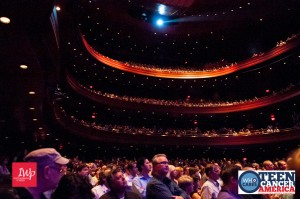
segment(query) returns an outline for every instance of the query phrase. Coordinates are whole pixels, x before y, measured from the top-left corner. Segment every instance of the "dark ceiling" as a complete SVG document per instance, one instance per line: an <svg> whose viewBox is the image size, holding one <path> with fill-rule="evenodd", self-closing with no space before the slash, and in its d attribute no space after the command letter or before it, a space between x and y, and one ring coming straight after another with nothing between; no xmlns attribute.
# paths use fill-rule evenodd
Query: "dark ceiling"
<svg viewBox="0 0 300 199"><path fill-rule="evenodd" d="M166 66L180 66L201 68L207 64L223 61L231 63L240 61L256 53L264 52L274 47L278 41L285 40L293 34L298 33L299 29L299 9L299 2L295 1L280 1L275 4L267 1L191 1L190 5L186 7L178 6L174 5L170 8L175 11L167 14L166 18L171 17L163 27L155 27L153 19L156 19L158 14L157 7L159 1L127 1L80 1L76 14L80 31L91 45L98 51L117 60L122 60ZM147 15L147 20L139 18L143 15ZM152 10L149 14L144 10ZM170 1L169 4L176 4ZM179 1L179 6L183 2Z"/></svg>
<svg viewBox="0 0 300 199"><path fill-rule="evenodd" d="M216 101L232 101L249 99L266 95L266 90L277 92L288 87L292 83L299 84L299 47L248 69L215 78L191 79L161 78L135 74L112 68L100 62L88 53L81 40L81 34L94 50L106 56L119 61L150 67L174 70L209 70L216 66L223 66L242 62L257 54L262 54L271 50L281 41L285 41L300 31L300 1L290 0L271 2L267 0L223 0L215 1L175 0L120 0L32 1L4 1L0 2L0 15L11 18L11 23L7 24L0 23L0 65L2 70L0 81L0 122L1 140L20 138L21 144L31 139L41 131L48 133L60 128L53 124L53 114L51 110L52 96L58 93L71 97L60 103L72 114L87 120L95 111L99 116L97 120L101 122L145 126L153 126L156 122L168 127L173 125L185 128L196 120L201 124L210 121L206 128L224 125L224 117L233 117L226 123L232 125L243 115L247 115L250 121L257 119L256 114L265 113L267 117L260 119L258 126L266 125L272 111L289 107L288 112L279 117L285 118L283 123L290 124L287 118L294 113L299 113L299 105L295 106L300 99L295 98L280 105L271 106L248 113L225 114L212 121L210 115L203 116L203 121L192 116L183 117L179 114L161 115L147 111L138 116L135 111L108 107L90 99L73 90L66 80L67 73L71 75L81 84L87 87L93 86L95 90L121 95L169 100L183 100L187 97ZM156 27L153 22L159 4L167 5L167 14L162 17L168 21L164 27ZM62 9L55 16L52 12L56 5ZM28 65L28 69L19 69L22 64ZM153 118L147 123L142 119L146 118ZM34 91L35 95L30 95L29 91ZM86 104L78 108L78 103ZM127 119L137 117L134 121ZM236 125L240 127L246 123Z"/></svg>

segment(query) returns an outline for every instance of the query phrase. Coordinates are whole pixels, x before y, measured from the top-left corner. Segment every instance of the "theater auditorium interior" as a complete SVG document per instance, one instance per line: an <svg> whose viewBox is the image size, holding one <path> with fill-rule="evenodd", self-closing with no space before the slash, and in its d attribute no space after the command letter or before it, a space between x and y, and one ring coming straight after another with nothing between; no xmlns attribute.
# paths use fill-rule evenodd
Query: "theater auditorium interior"
<svg viewBox="0 0 300 199"><path fill-rule="evenodd" d="M53 147L69 157L78 156L83 159L102 159L116 157L136 158L142 155L150 157L157 153L164 153L173 158L231 158L263 160L267 158L279 158L286 157L290 151L300 146L300 7L300 0L283 0L273 3L267 0L201 0L55 0L15 1L5 0L0 2L0 63L1 67L0 90L0 154L15 154L28 150L44 147Z"/></svg>

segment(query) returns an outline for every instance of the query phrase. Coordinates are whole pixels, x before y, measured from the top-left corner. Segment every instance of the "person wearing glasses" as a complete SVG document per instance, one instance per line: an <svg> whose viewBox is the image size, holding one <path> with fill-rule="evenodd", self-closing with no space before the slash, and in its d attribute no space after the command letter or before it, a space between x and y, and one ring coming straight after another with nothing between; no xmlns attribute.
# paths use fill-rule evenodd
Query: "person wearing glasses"
<svg viewBox="0 0 300 199"><path fill-rule="evenodd" d="M44 192L48 192L56 188L61 178L66 174L67 166L65 166L69 163L69 159L62 157L60 153L59 153L53 148L42 148L33 151L26 155L24 159L27 162L37 162L37 169L36 173L37 179L37 186L35 187L16 188L20 198L36 199L40 199L47 198L44 196Z"/></svg>
<svg viewBox="0 0 300 199"><path fill-rule="evenodd" d="M146 192L146 198L149 199L189 199L189 197L185 191L180 188L177 184L166 177L169 171L168 160L166 155L164 154L158 154L153 157L152 162L153 167L152 176L153 176L147 185Z"/></svg>

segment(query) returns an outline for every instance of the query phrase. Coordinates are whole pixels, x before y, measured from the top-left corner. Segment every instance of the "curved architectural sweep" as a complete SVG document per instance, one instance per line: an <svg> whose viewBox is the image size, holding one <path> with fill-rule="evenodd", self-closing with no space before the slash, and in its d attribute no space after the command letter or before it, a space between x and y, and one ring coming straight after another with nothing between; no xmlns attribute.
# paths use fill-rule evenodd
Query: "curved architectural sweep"
<svg viewBox="0 0 300 199"><path fill-rule="evenodd" d="M137 65L133 66L127 63L110 58L101 54L94 49L86 40L82 34L81 36L82 42L89 53L96 59L102 63L117 69L132 73L149 76L164 78L190 79L211 78L230 74L237 71L251 67L269 60L299 46L300 42L300 36L296 37L288 41L284 44L276 47L269 51L261 55L252 57L246 60L230 66L210 71L187 71L173 70L169 69L167 70L155 68L146 68L141 65L135 64Z"/></svg>
<svg viewBox="0 0 300 199"><path fill-rule="evenodd" d="M120 143L128 143L151 144L178 145L183 145L214 146L220 146L241 145L256 144L280 142L285 141L299 139L300 135L299 130L293 129L288 130L277 133L245 136L213 137L180 136L151 135L149 135L116 133L92 128L76 123L62 113L59 107L54 103L53 107L54 113L57 119L58 123L64 127L72 133L90 139L97 141L105 142Z"/></svg>
<svg viewBox="0 0 300 199"><path fill-rule="evenodd" d="M199 107L187 106L171 106L146 103L140 103L123 100L119 98L112 98L97 94L86 88L82 86L69 74L67 74L66 77L68 83L75 91L84 96L99 103L117 107L127 108L141 110L149 110L159 112L167 112L180 113L193 114L197 113L204 114L214 114L235 112L244 111L263 107L285 101L294 97L300 95L300 88L296 86L295 87L284 92L269 96L259 98L253 101L245 102L239 104L235 104L223 106L215 106Z"/></svg>

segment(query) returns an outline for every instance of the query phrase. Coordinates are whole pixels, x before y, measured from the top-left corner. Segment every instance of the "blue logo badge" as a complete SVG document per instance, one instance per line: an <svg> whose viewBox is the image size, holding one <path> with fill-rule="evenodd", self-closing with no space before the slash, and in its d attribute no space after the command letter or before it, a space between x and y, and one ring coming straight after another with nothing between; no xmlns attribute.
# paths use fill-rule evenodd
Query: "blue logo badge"
<svg viewBox="0 0 300 199"><path fill-rule="evenodd" d="M243 192L247 193L251 193L255 192L259 189L260 185L260 181L261 181L259 176L256 172L252 171L245 171L247 172L243 172L239 177L239 187Z"/></svg>

